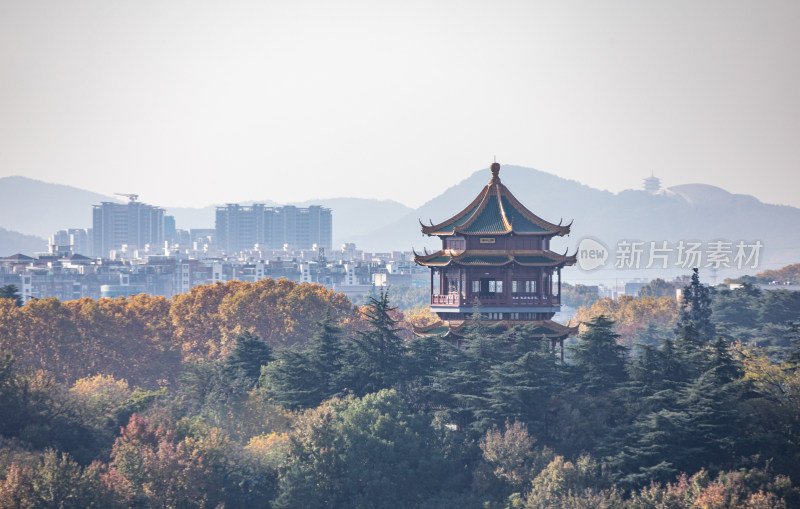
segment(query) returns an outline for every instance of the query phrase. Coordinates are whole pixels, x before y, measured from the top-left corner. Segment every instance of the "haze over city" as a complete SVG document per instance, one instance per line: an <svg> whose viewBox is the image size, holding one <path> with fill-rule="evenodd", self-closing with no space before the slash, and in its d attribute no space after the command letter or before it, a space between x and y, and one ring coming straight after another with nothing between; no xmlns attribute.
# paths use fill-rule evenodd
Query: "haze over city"
<svg viewBox="0 0 800 509"><path fill-rule="evenodd" d="M493 161L536 168L612 192L638 186L652 171L668 186L698 181L718 185L732 192L751 194L765 202L799 206L796 133L800 132L798 3L787 1L723 1L701 2L425 2L309 1L289 2L3 2L0 9L0 177L16 175L72 185L108 195L114 192L138 193L146 202L179 207L264 199L286 202L338 196L390 198L415 208Z"/></svg>

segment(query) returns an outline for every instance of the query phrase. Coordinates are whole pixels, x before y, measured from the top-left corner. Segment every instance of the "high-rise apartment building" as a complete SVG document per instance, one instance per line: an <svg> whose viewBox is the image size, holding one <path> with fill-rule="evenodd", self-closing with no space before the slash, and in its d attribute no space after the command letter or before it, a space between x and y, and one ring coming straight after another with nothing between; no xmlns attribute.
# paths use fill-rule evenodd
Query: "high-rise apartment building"
<svg viewBox="0 0 800 509"><path fill-rule="evenodd" d="M107 257L111 250L120 250L125 244L130 249L142 249L147 245L162 247L164 240L164 209L131 200L127 203L104 202L93 207L93 224L94 256Z"/></svg>
<svg viewBox="0 0 800 509"><path fill-rule="evenodd" d="M328 249L332 248L332 210L319 206L311 206L307 208L299 208L294 206L268 207L262 204L247 206L229 204L223 207L218 207L216 213L216 236L218 245L227 253L232 253L247 249L252 249L256 244L273 249L279 249L286 245L293 248L310 249L315 245Z"/></svg>
<svg viewBox="0 0 800 509"><path fill-rule="evenodd" d="M82 229L72 228L74 229L60 230L48 238L49 250L50 254L80 254L89 257L93 256L93 229Z"/></svg>

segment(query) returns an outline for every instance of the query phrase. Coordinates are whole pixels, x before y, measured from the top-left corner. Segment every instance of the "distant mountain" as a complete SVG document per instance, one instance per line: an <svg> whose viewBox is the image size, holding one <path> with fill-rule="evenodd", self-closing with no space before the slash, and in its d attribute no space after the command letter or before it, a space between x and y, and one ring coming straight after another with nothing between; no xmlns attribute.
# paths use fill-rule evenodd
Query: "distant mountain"
<svg viewBox="0 0 800 509"><path fill-rule="evenodd" d="M691 184L675 186L657 194L636 190L613 193L596 189L534 169L504 165L499 176L521 202L542 218L557 223L561 220L566 224L574 219L571 238L553 240L554 249L561 252L568 247L572 253L581 238L588 236L602 240L612 251L620 240L661 241L699 240L705 242L721 239L732 241L763 242L763 259L779 266L800 260L800 208L766 204L749 195L734 195L718 187L702 184ZM374 231L349 238L365 250L394 250L416 248L438 249L441 244L435 239L421 236L419 221L437 223L449 218L464 208L488 182L490 175L488 168L476 172L409 214Z"/></svg>
<svg viewBox="0 0 800 509"><path fill-rule="evenodd" d="M103 201L120 201L115 198L64 185L48 183L23 177L16 176L0 178L0 227L46 238L58 230L70 228L89 228L92 224L92 206ZM306 201L292 204L297 206L320 205L333 209L333 241L336 248L345 240L361 232L375 230L410 213L412 209L395 201L354 198L332 198ZM200 208L165 207L166 214L175 216L177 228L214 228L216 204ZM281 205L273 200L258 200L257 203L263 203L269 206ZM5 251L9 249L7 244L0 242L0 250ZM45 245L39 251L46 249L46 241L40 239Z"/></svg>
<svg viewBox="0 0 800 509"><path fill-rule="evenodd" d="M574 219L571 238L554 240L553 247L560 252L569 247L571 253L581 238L591 236L604 242L612 251L619 240L663 241L698 240L761 241L764 246L762 261L770 261L772 266L760 265L760 269L778 268L800 260L800 208L766 204L751 196L732 194L718 187L702 184L677 185L655 195L634 189L616 193L600 190L538 170L508 165L502 168L500 178L528 208L548 221L568 223ZM418 220L440 222L457 213L471 201L488 182L490 175L487 168L474 173L415 210L393 201L352 198L321 199L295 203L299 206L318 204L334 209L334 249L344 242L355 242L361 248L369 251L438 249L439 241L421 235ZM45 238L60 229L91 226L91 205L114 198L67 186L46 183L22 177L0 178L0 227ZM175 215L178 228L214 228L215 205L201 208L166 208L167 214ZM4 243L0 243L0 253L16 251ZM42 245L45 241L29 239L30 245ZM272 205L278 204L267 200L257 202Z"/></svg>
<svg viewBox="0 0 800 509"><path fill-rule="evenodd" d="M44 238L50 237L56 230L71 228L90 228L92 224L92 205L105 201L118 201L114 198L70 186L44 182L19 176L0 178L0 227Z"/></svg>
<svg viewBox="0 0 800 509"><path fill-rule="evenodd" d="M0 228L0 257L9 256L13 254L20 253L31 256L36 252L43 252L47 250L47 240L40 237L30 235L26 235L13 231L8 230L4 228Z"/></svg>

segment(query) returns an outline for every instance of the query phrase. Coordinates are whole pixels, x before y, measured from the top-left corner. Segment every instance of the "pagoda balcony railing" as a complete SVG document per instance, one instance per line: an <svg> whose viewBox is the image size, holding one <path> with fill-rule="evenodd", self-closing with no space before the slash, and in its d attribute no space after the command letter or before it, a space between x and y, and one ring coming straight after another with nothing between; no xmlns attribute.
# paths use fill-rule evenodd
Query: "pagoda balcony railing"
<svg viewBox="0 0 800 509"><path fill-rule="evenodd" d="M559 296L541 297L533 295L512 295L512 300L514 304L530 304L547 305L551 305L555 306L560 305L560 300Z"/></svg>
<svg viewBox="0 0 800 509"><path fill-rule="evenodd" d="M431 295L431 305L443 305L458 306L463 305L464 300L464 296L456 293L457 294L452 294L436 295L438 294Z"/></svg>
<svg viewBox="0 0 800 509"><path fill-rule="evenodd" d="M450 306L459 307L470 306L473 304L476 297L481 305L492 306L560 306L560 296L541 297L534 295L504 294L484 295L468 297L463 294L455 293L449 294L435 294L431 295L431 305L438 306Z"/></svg>

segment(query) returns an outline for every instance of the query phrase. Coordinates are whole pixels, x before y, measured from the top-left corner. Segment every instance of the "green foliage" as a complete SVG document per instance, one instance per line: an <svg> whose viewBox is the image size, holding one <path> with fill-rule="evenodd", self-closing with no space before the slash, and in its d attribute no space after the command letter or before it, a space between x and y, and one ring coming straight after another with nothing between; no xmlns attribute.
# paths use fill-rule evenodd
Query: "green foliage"
<svg viewBox="0 0 800 509"><path fill-rule="evenodd" d="M382 292L378 298L371 298L366 310L368 329L364 331L358 331L356 336L344 345L344 359L342 375L344 389L360 396L386 388L393 387L403 381L405 347L403 341L398 334L399 330L397 323L389 314L393 309L389 302L388 292Z"/></svg>
<svg viewBox="0 0 800 509"><path fill-rule="evenodd" d="M666 282L662 279L658 278L649 282L648 285L641 288L638 293L639 297L653 297L657 298L664 297L674 297L676 288L674 284Z"/></svg>
<svg viewBox="0 0 800 509"><path fill-rule="evenodd" d="M558 395L564 388L564 369L557 362L557 357L548 340L532 339L530 351L517 351L513 359L493 365L489 371L489 386L486 390L487 404L492 422L496 423L511 419L526 423L529 429L538 437L551 439L555 437L558 424L558 412L563 409ZM522 339L518 344L525 343ZM530 339L526 334L525 338Z"/></svg>
<svg viewBox="0 0 800 509"><path fill-rule="evenodd" d="M715 326L711 319L712 311L710 289L699 282L699 270L694 268L690 284L684 287L680 304L681 310L676 326L676 332L683 340L703 343L707 343L715 339Z"/></svg>
<svg viewBox="0 0 800 509"><path fill-rule="evenodd" d="M404 312L423 306L427 307L430 303L430 290L427 286L423 287L410 286L406 285L394 285L389 287L387 291L391 292L393 304ZM360 297L356 297L352 303L356 305L369 305L372 299L380 299L381 291L375 292L373 289L371 292Z"/></svg>
<svg viewBox="0 0 800 509"><path fill-rule="evenodd" d="M273 358L271 348L257 336L249 332L245 332L236 337L234 348L224 361L224 370L227 377L231 380L237 380L248 389L253 387L258 380L262 367L268 364Z"/></svg>
<svg viewBox="0 0 800 509"><path fill-rule="evenodd" d="M319 324L319 329L308 344L303 350L289 349L280 350L275 361L264 367L259 384L268 396L277 404L288 409L313 408L342 390L341 358L343 350L341 342L342 331L327 318Z"/></svg>
<svg viewBox="0 0 800 509"><path fill-rule="evenodd" d="M568 432L560 438L569 444L567 450L574 454L584 450L590 450L603 440L604 436L620 424L622 416L619 410L622 404L618 391L627 380L626 366L627 358L627 349L616 342L618 336L613 330L613 322L602 316L582 325L586 327L579 337L579 342L568 349L571 364L566 375L570 381L563 394L566 398L565 405L572 418L561 424Z"/></svg>
<svg viewBox="0 0 800 509"><path fill-rule="evenodd" d="M21 307L24 303L23 302L22 297L16 285L11 284L0 287L0 299L9 299L14 302L17 307Z"/></svg>
<svg viewBox="0 0 800 509"><path fill-rule="evenodd" d="M573 285L562 282L561 295L561 301L564 305L575 308L591 306L599 297L597 287L590 287L579 284Z"/></svg>
<svg viewBox="0 0 800 509"><path fill-rule="evenodd" d="M11 356L7 355L0 357L0 413L3 417L0 421L0 435L7 436L13 436L17 434L24 423L21 420L26 403L20 381Z"/></svg>
<svg viewBox="0 0 800 509"><path fill-rule="evenodd" d="M280 494L275 503L275 507L303 507L402 508L415 506L432 494L447 486L449 469L436 446L434 433L427 418L409 411L397 392L385 390L357 399L334 400L315 410L309 411L299 420L297 432L293 435L288 463L284 468L280 484Z"/></svg>
<svg viewBox="0 0 800 509"><path fill-rule="evenodd" d="M735 290L701 288L696 273L678 317L674 300L650 298L602 299L586 316L583 331L562 360L551 342L526 325L508 330L488 324L478 310L460 338L421 337L404 341L397 314L384 293L353 315L343 316L340 299L321 289L287 283L215 285L173 302L150 298L61 303L46 299L20 307L0 298L0 343L23 358L0 357L0 507L555 507L576 508L791 507L800 505L792 480L800 477L800 300L792 291L761 292L749 284ZM614 324L601 310L624 322ZM269 327L292 328L283 334Z"/></svg>
<svg viewBox="0 0 800 509"><path fill-rule="evenodd" d="M580 389L595 394L607 391L624 381L626 376L625 370L627 349L617 344L618 335L613 330L614 323L603 315L583 325L587 328L579 335L579 342L569 349L570 357L576 373L580 380L579 385Z"/></svg>

